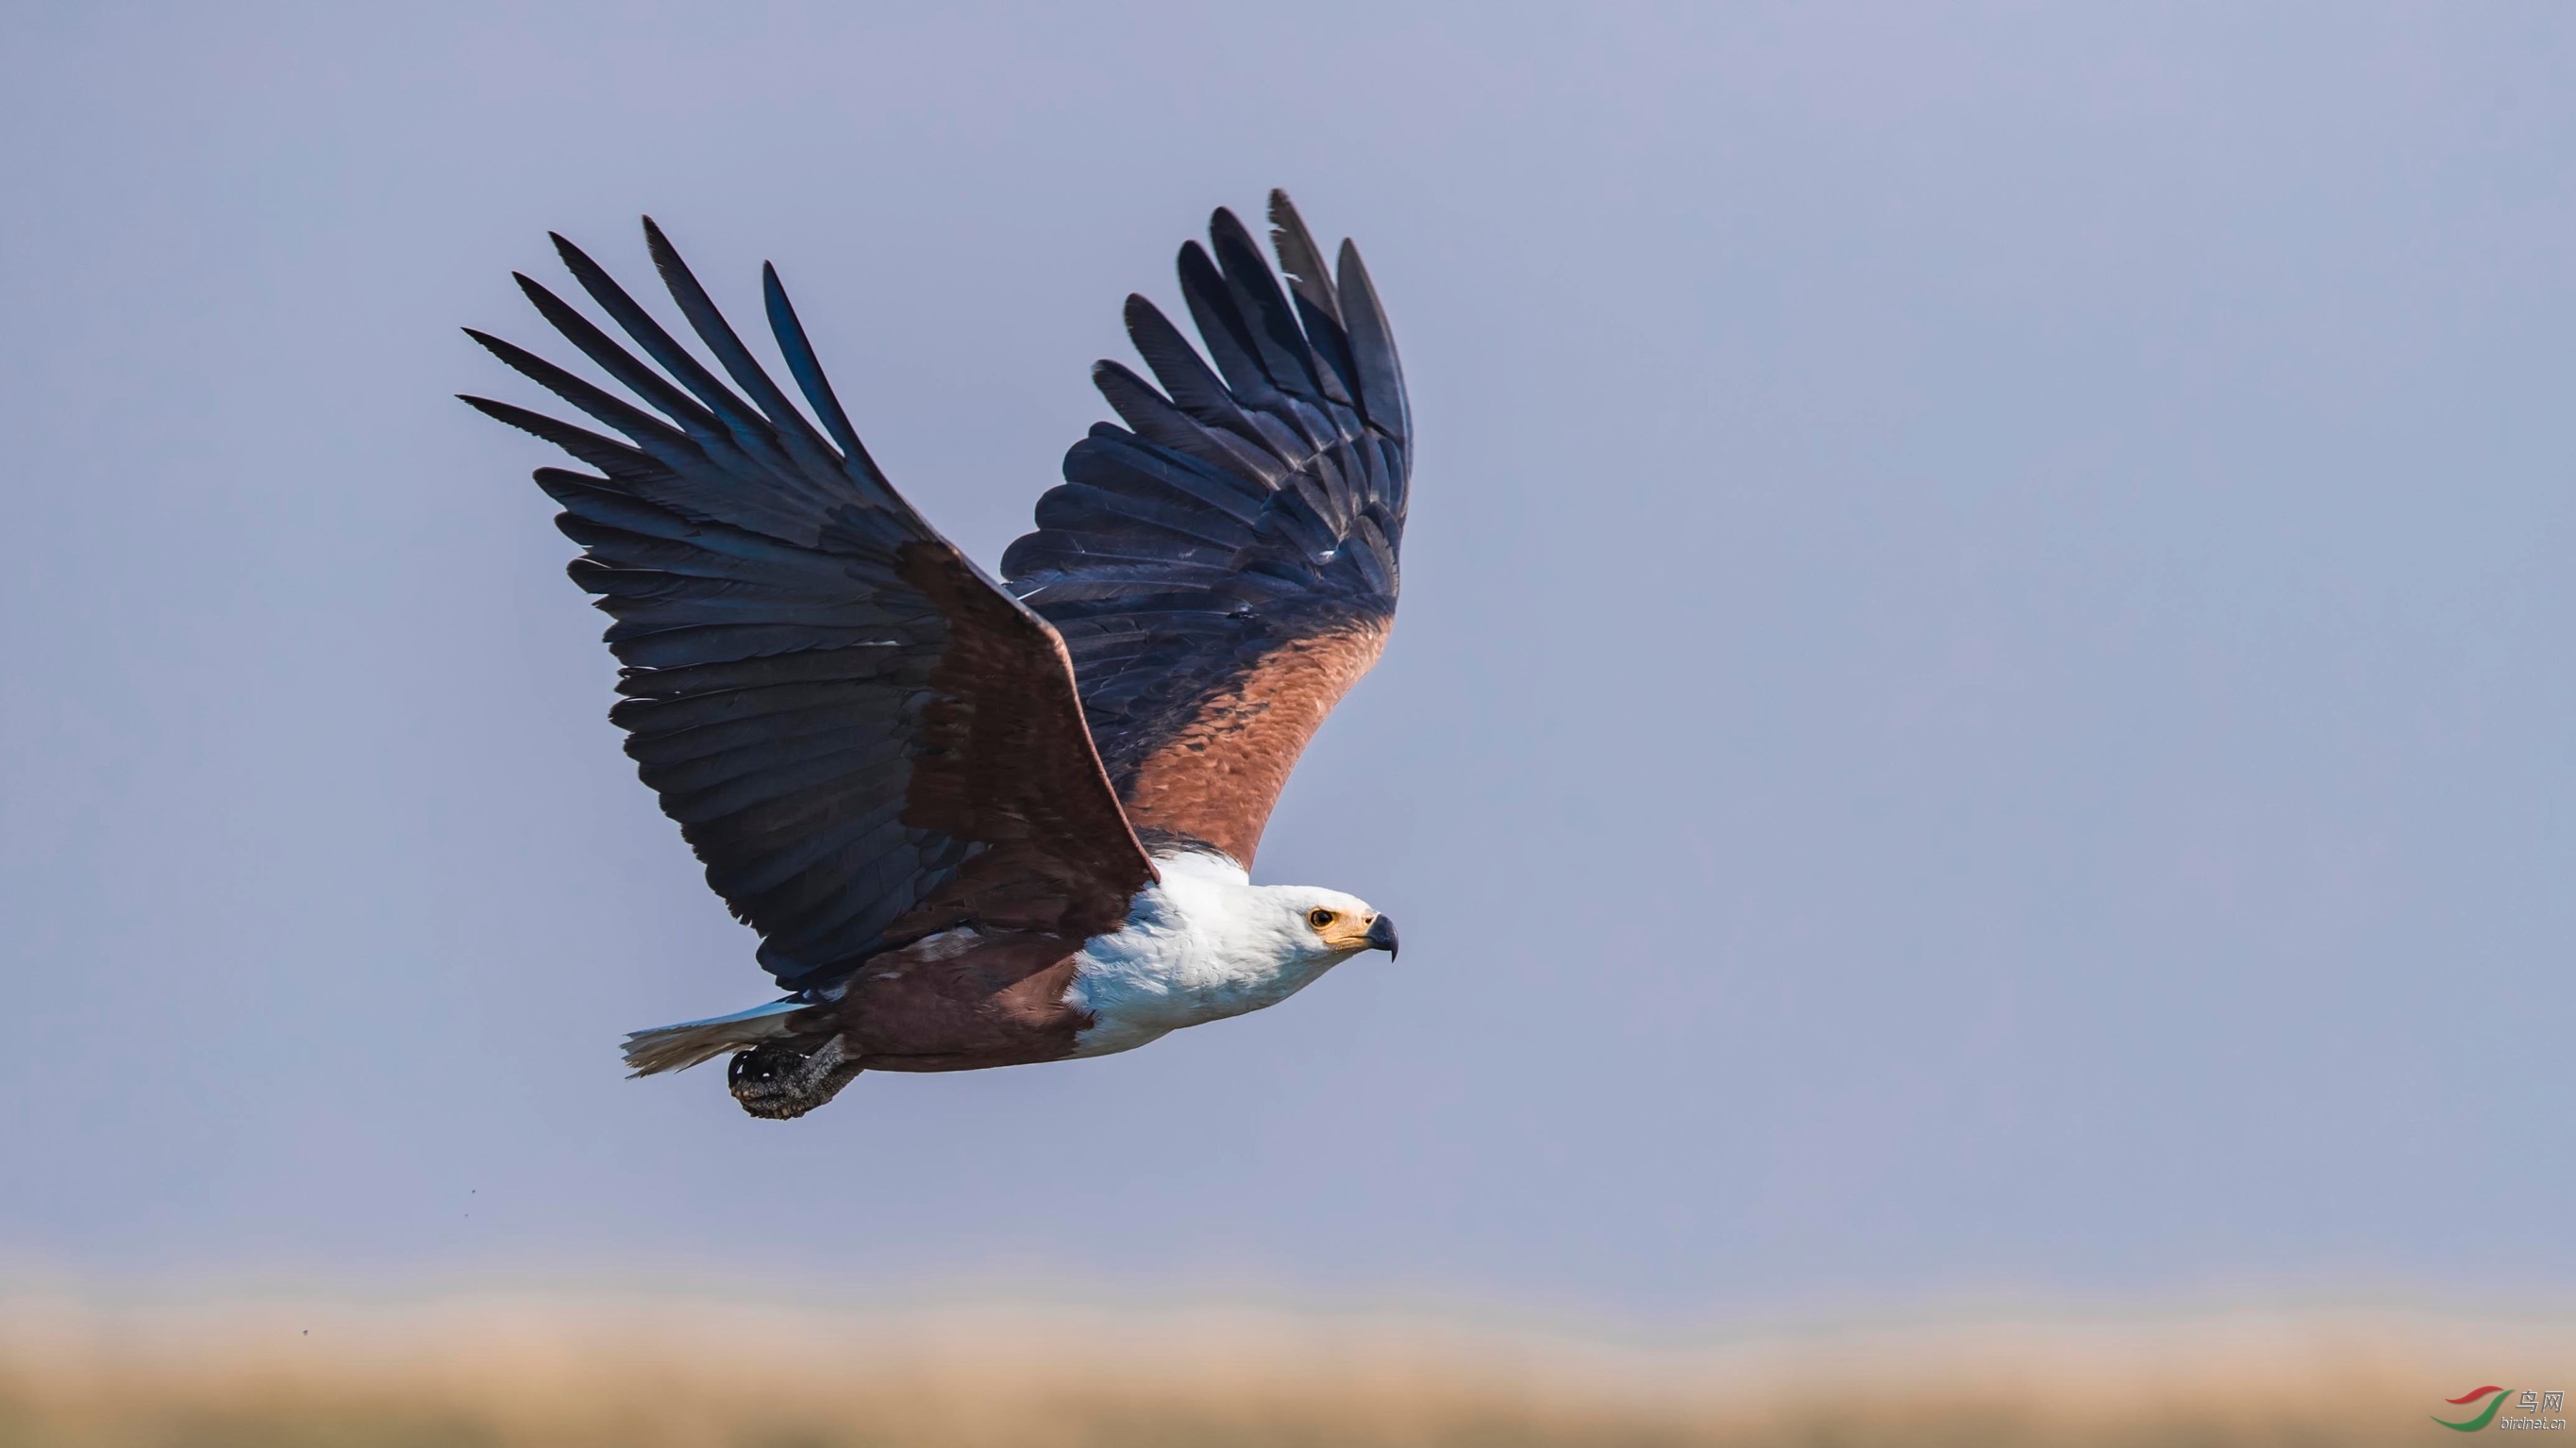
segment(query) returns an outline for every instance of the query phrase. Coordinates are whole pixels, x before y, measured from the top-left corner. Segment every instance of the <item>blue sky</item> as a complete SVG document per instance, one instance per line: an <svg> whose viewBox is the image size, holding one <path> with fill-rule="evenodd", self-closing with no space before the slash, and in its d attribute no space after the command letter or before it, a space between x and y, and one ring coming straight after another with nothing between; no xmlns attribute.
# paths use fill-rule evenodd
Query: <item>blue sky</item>
<svg viewBox="0 0 2576 1448"><path fill-rule="evenodd" d="M2379 1290L2554 1301L2576 1277L2576 1064L2570 1064L2576 601L2576 18L2551 5L1477 7L455 6L395 18L341 7L16 6L0 22L0 480L11 558L0 574L0 942L13 988L0 1041L0 1260L78 1277L746 1274L864 1284L1028 1283L1481 1300L1660 1315L1999 1292L2109 1297ZM552 276L551 227L639 281L647 210L738 314L775 260L874 454L932 519L990 564L1100 405L1085 381L1131 289L1171 300L1171 253L1220 202L1250 214L1272 184L1365 250L1404 347L1420 439L1403 611L1387 659L1322 733L1271 826L1261 876L1353 890L1404 921L1403 962L1362 959L1281 1008L1091 1064L859 1082L825 1113L785 1128L742 1118L712 1074L625 1082L613 1049L624 1030L752 1005L766 983L603 721L613 670L528 470L553 458L449 398L529 393L454 329L542 338L507 274Z"/></svg>

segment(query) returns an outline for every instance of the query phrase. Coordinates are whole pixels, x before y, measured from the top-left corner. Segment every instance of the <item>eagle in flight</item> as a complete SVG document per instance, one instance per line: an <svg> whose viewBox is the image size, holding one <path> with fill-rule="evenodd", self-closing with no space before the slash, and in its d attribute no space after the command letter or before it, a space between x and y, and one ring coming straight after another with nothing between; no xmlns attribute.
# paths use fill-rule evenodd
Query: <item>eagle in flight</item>
<svg viewBox="0 0 2576 1448"><path fill-rule="evenodd" d="M1396 606L1411 443L1405 388L1386 318L1356 249L1346 241L1331 269L1284 192L1270 195L1271 236L1286 286L1229 210L1178 254L1179 282L1206 357L1143 296L1128 297L1124 321L1155 382L1103 360L1093 380L1125 426L1094 425L992 578L915 512L872 461L825 377L773 268L763 267L766 319L811 420L762 368L649 217L644 237L665 286L730 387L579 249L556 235L561 261L627 343L524 274L516 280L541 315L643 408L492 335L470 336L615 437L495 400L463 399L594 469L536 471L579 555L568 572L614 620L604 637L622 666L611 720L728 907L762 937L757 958L786 996L737 1014L631 1034L624 1055L637 1075L682 1069L730 1052L730 1091L752 1116L793 1119L826 1102L861 1070L953 1071L1108 1054L1281 1001L1355 953L1398 947L1393 921L1360 899L1331 889L1251 884L1249 870L1273 804L1311 734L1380 653Z"/></svg>

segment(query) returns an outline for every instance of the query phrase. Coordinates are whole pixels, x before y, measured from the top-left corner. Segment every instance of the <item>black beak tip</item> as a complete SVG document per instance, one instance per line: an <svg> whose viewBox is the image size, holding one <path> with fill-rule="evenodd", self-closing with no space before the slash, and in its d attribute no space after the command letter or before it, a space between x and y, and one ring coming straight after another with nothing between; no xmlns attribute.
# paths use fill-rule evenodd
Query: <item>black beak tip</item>
<svg viewBox="0 0 2576 1448"><path fill-rule="evenodd" d="M1396 958L1398 951L1398 936L1391 918L1381 914L1373 922L1365 938L1370 948L1384 950L1389 953L1391 961Z"/></svg>

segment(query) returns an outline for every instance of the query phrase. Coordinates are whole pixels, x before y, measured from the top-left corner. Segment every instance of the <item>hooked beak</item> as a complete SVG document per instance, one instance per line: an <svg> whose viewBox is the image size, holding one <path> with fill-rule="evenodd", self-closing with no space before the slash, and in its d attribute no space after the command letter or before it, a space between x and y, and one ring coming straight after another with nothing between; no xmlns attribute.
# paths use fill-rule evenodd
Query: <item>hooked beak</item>
<svg viewBox="0 0 2576 1448"><path fill-rule="evenodd" d="M1365 937L1367 947L1374 949L1382 949L1389 953L1391 962L1396 958L1398 950L1398 936L1391 918L1380 913L1373 921Z"/></svg>

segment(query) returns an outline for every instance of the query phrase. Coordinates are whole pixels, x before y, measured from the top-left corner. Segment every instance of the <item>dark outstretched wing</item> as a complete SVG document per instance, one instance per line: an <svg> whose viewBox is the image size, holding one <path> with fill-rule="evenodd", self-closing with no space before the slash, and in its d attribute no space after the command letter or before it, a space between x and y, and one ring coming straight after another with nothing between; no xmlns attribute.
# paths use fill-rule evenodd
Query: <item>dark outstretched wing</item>
<svg viewBox="0 0 2576 1448"><path fill-rule="evenodd" d="M1070 649L1089 726L1132 824L1148 839L1167 835L1212 845L1248 867L1278 793L1315 728L1378 656L1395 609L1409 464L1409 420L1400 368L1386 321L1355 247L1342 244L1336 281L1284 192L1272 193L1273 238L1290 286L1284 291L1239 220L1222 209L1211 220L1213 255L1191 242L1179 254L1180 286L1215 369L1141 296L1128 298L1126 324L1161 391L1113 361L1096 365L1094 379L1127 428L1100 424L1066 456L1064 478L1037 506L1038 530L1017 540L1003 558L1007 585L1060 631Z"/></svg>
<svg viewBox="0 0 2576 1448"><path fill-rule="evenodd" d="M1076 940L1114 927L1154 870L1122 814L1084 726L1065 649L1053 628L990 581L914 512L870 461L823 376L774 272L764 269L767 314L786 365L831 437L818 433L763 371L649 218L647 244L681 312L747 401L706 369L585 254L556 237L566 267L659 371L531 279L518 280L541 314L587 357L655 410L650 413L495 337L471 334L503 360L626 440L622 442L503 403L466 397L479 410L557 444L604 476L541 468L535 479L565 507L557 523L584 551L569 573L616 620L605 636L624 667L612 719L629 733L626 748L707 869L709 884L764 938L760 961L790 990L828 983L871 952L956 924L1060 933Z"/></svg>

